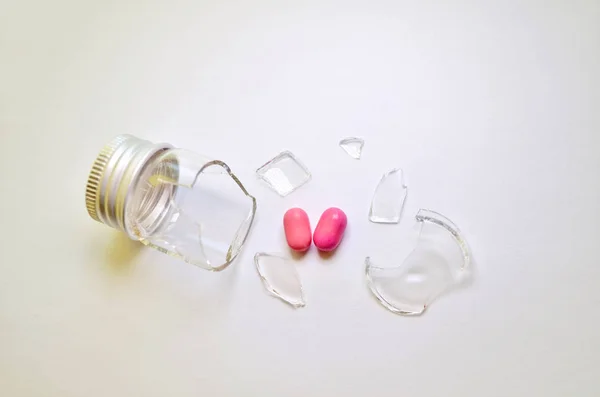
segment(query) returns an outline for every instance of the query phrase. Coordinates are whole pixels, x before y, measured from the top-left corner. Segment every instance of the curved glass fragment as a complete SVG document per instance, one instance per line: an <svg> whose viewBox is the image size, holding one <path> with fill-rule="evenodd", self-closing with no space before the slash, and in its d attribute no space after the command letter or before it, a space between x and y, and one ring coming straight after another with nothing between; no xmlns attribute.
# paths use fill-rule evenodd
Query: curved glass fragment
<svg viewBox="0 0 600 397"><path fill-rule="evenodd" d="M389 171L384 174L376 188L375 192L373 196L369 212L369 220L374 223L399 223L404 205L405 200L408 192L408 188L405 183L402 169L397 168Z"/></svg>
<svg viewBox="0 0 600 397"><path fill-rule="evenodd" d="M380 267L374 264L370 257L365 258L365 268L367 283L372 293L385 308L395 313L405 315L421 315L433 301L443 293L460 285L469 275L467 270L471 262L471 255L468 246L459 229L446 217L434 211L421 209L415 217L420 227L419 238L416 246L404 261L395 267Z"/></svg>
<svg viewBox="0 0 600 397"><path fill-rule="evenodd" d="M300 279L295 266L293 262L279 255L259 252L255 254L254 259L255 265L264 287L269 293L295 308L304 307L306 303Z"/></svg>

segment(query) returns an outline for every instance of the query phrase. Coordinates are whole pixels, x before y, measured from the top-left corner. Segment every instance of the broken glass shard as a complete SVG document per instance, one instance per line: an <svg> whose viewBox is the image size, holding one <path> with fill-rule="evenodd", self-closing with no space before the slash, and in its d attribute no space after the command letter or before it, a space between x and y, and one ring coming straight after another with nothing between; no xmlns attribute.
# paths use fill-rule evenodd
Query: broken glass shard
<svg viewBox="0 0 600 397"><path fill-rule="evenodd" d="M256 253L254 257L255 266L265 289L272 295L295 308L305 307L305 302L304 295L300 279L294 263L290 260L276 254L262 253Z"/></svg>
<svg viewBox="0 0 600 397"><path fill-rule="evenodd" d="M420 315L430 306L433 301L445 292L463 285L470 276L468 269L471 261L471 255L467 244L458 228L446 217L436 212L428 210L421 210L416 214L416 219L419 225L419 238L416 246L410 254L399 265L391 267L378 267L369 256L365 260L365 267L367 284L376 299L387 309L395 313L405 315Z"/></svg>
<svg viewBox="0 0 600 397"><path fill-rule="evenodd" d="M408 188L405 183L402 169L396 168L385 173L382 177L375 191L371 204L369 212L369 220L374 223L399 223L406 198L408 192Z"/></svg>
<svg viewBox="0 0 600 397"><path fill-rule="evenodd" d="M281 196L284 197L291 193L306 183L311 179L311 175L307 168L289 151L284 151L279 154L262 166L256 171L257 175L263 180L276 192Z"/></svg>
<svg viewBox="0 0 600 397"><path fill-rule="evenodd" d="M360 159L362 154L362 150L364 145L364 140L360 138L351 137L343 139L339 142L339 146L350 156L355 159Z"/></svg>

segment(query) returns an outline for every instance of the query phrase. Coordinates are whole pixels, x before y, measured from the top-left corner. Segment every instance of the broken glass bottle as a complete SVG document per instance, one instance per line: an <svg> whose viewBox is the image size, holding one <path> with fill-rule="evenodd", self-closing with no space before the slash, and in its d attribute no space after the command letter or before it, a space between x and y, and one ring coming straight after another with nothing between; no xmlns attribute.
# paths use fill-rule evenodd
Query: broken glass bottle
<svg viewBox="0 0 600 397"><path fill-rule="evenodd" d="M190 151L174 148L168 144L156 144L128 135L121 135L112 140L99 154L91 170L86 191L86 204L89 215L94 219L111 227L125 232L128 236L162 252L182 259L207 270L218 271L225 269L237 256L248 236L256 211L256 201L224 162L210 159Z"/></svg>
<svg viewBox="0 0 600 397"><path fill-rule="evenodd" d="M395 313L405 315L421 315L437 297L446 292L463 284L470 276L468 269L471 262L471 255L467 244L458 228L446 217L436 212L422 209L417 213L416 218L419 225L419 237L416 246L400 265L389 267L380 267L374 264L370 257L366 257L365 264L367 283L372 293L385 308Z"/></svg>

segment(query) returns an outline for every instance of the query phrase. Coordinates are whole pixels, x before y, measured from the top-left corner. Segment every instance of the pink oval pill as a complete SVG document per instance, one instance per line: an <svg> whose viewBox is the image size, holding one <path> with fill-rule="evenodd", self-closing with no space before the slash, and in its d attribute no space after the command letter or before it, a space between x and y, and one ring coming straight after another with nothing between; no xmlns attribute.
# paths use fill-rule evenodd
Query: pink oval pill
<svg viewBox="0 0 600 397"><path fill-rule="evenodd" d="M298 251L305 251L310 247L312 238L311 237L311 233L310 222L307 213L303 210L299 208L290 208L284 215L283 221L285 234L287 243L291 249Z"/></svg>
<svg viewBox="0 0 600 397"><path fill-rule="evenodd" d="M333 207L324 211L315 229L313 239L315 246L322 251L331 251L337 248L343 237L347 224L347 216L341 209Z"/></svg>

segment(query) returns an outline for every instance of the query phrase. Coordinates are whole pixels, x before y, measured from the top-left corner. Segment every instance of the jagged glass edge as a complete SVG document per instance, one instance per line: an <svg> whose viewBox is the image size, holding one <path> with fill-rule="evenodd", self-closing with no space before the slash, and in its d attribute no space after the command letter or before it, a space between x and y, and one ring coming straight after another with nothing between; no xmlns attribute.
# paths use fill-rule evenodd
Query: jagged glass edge
<svg viewBox="0 0 600 397"><path fill-rule="evenodd" d="M271 284L263 274L260 266L259 259L264 256L280 258L281 259L288 262L290 260L280 255L270 253L262 252L257 252L254 256L254 261L255 267L263 285L264 289L272 296L277 298L287 304L296 309L303 307L307 304L306 303L304 291L299 275L296 269L292 264L293 273L295 278L298 283L300 290L300 296L301 302L295 303L289 301L283 298L282 294L279 293Z"/></svg>
<svg viewBox="0 0 600 397"><path fill-rule="evenodd" d="M444 228L452 235L459 247L463 255L464 260L460 270L464 270L470 266L472 259L471 251L467 242L459 228L447 217L435 211L427 209L420 209L416 215L416 220L419 222L429 222Z"/></svg>
<svg viewBox="0 0 600 397"><path fill-rule="evenodd" d="M145 238L140 238L140 242L161 252L170 256L177 258L206 270L219 272L227 268L238 256L250 233L257 209L257 202L255 197L251 195L243 185L237 176L232 172L230 167L222 161L218 160L206 162L196 174L193 182L188 185L179 183L175 181L162 177L160 179L162 183L191 188L195 185L201 173L208 167L215 165L222 167L238 186L246 196L252 200L252 207L247 217L241 224L228 249L225 263L218 266L212 266L196 261L194 261L179 253L156 245L149 239ZM237 242L238 234L242 226L248 224L246 236L239 242L240 248L236 254L232 255L233 243ZM171 204L181 212L182 211L171 197ZM203 252L205 247L201 247Z"/></svg>
<svg viewBox="0 0 600 397"><path fill-rule="evenodd" d="M370 222L380 224L397 224L399 223L403 213L406 200L408 193L408 187L405 182L404 173L403 168L393 168L383 174L378 183L373 194L370 205L368 217ZM383 181L393 173L400 171L400 181L404 190L403 195L401 199L402 201L401 208L398 220L394 221L389 221L373 220L373 202Z"/></svg>
<svg viewBox="0 0 600 397"><path fill-rule="evenodd" d="M424 209L420 209L417 213L415 217L418 223L430 222L445 229L453 236L463 255L463 263L460 270L465 270L471 264L472 258L470 249L465 239L457 226L449 219L445 216L435 211ZM365 275L369 289L378 301L388 310L396 314L407 316L417 316L423 314L429 305L428 303L424 303L423 310L415 312L402 310L396 307L385 299L378 291L372 278L369 272L374 269L381 270L397 269L404 265L405 259L400 265L393 267L385 268L377 266L372 263L371 259L368 255L365 259ZM419 241L417 241L415 248L419 246ZM420 241L420 231L419 233L419 239Z"/></svg>

